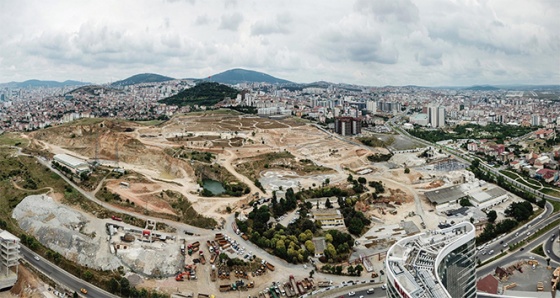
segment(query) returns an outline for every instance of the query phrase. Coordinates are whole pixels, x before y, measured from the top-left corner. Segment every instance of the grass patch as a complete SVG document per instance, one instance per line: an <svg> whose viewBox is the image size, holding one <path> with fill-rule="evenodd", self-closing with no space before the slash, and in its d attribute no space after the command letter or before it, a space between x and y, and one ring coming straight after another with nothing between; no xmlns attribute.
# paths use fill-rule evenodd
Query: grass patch
<svg viewBox="0 0 560 298"><path fill-rule="evenodd" d="M540 190L543 193L560 198L560 190L553 189L549 188L544 188ZM557 201L550 201L551 203Z"/></svg>
<svg viewBox="0 0 560 298"><path fill-rule="evenodd" d="M560 211L560 203L559 201L547 200L548 202L552 204L553 208L553 211L554 213Z"/></svg>
<svg viewBox="0 0 560 298"><path fill-rule="evenodd" d="M13 133L2 133L4 134L0 134L0 145L9 146L16 146L25 147L29 144L29 140L25 138L22 138L19 134Z"/></svg>
<svg viewBox="0 0 560 298"><path fill-rule="evenodd" d="M544 250L542 246L542 245L541 245L537 247L531 251L531 252L541 256L546 257L545 252L544 254Z"/></svg>

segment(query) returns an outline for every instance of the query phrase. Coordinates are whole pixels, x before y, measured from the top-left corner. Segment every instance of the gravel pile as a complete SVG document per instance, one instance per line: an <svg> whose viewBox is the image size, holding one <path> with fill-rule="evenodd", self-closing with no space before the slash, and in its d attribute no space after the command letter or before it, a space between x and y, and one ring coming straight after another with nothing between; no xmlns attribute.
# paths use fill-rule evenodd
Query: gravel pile
<svg viewBox="0 0 560 298"><path fill-rule="evenodd" d="M86 225L92 224L89 218L67 206L56 203L52 198L45 195L34 195L27 197L20 202L13 211L12 216L26 232L33 235L40 242L49 248L61 254L66 258L85 266L98 269L107 270L117 269L121 265L118 259L108 252L108 246L101 247L102 239L105 234L101 231L97 231L88 235L82 233L81 231L86 230Z"/></svg>
<svg viewBox="0 0 560 298"><path fill-rule="evenodd" d="M12 217L18 221L20 227L33 236L40 242L49 248L59 253L68 259L87 267L104 270L114 270L122 266L147 277L164 277L174 275L177 271L181 270L184 263L184 258L181 254L177 243L165 243L161 242L145 243L138 241L131 243L127 249L120 249L116 254L111 254L105 226L105 221L82 213L55 201L51 197L44 195L33 195L25 198L18 204L12 213Z"/></svg>

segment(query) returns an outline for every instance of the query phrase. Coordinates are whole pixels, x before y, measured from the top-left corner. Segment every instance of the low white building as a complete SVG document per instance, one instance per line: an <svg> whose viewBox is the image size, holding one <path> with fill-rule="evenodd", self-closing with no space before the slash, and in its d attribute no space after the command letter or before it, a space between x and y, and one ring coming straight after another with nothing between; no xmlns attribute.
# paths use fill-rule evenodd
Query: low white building
<svg viewBox="0 0 560 298"><path fill-rule="evenodd" d="M470 200L469 200L472 204L480 209L486 209L493 206L497 205L506 201L509 197L508 193L503 189L499 187L495 187L487 190L482 190L478 192L470 193Z"/></svg>
<svg viewBox="0 0 560 298"><path fill-rule="evenodd" d="M84 172L89 172L90 170L89 164L84 160L65 154L57 154L53 156L53 161L55 161L59 164L68 168L78 175Z"/></svg>

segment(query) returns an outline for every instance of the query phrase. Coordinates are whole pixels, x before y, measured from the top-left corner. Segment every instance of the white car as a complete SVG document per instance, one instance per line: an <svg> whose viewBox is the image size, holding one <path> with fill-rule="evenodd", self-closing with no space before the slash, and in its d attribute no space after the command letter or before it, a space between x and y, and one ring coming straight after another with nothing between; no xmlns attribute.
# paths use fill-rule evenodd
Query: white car
<svg viewBox="0 0 560 298"><path fill-rule="evenodd" d="M40 257L37 255L36 256L35 254L34 259L38 261L40 260Z"/></svg>
<svg viewBox="0 0 560 298"><path fill-rule="evenodd" d="M354 296L355 294L356 293L352 291L348 293L348 296Z"/></svg>

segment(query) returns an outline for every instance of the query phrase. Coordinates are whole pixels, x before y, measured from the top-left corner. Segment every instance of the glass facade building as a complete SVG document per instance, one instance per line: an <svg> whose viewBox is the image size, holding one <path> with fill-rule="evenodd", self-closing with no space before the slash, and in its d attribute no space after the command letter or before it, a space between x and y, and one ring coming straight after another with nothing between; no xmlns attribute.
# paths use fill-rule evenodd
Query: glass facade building
<svg viewBox="0 0 560 298"><path fill-rule="evenodd" d="M387 274L387 297L422 298L467 298L476 297L475 227L469 222L462 222L446 229L436 230L401 239L389 249L385 263Z"/></svg>

